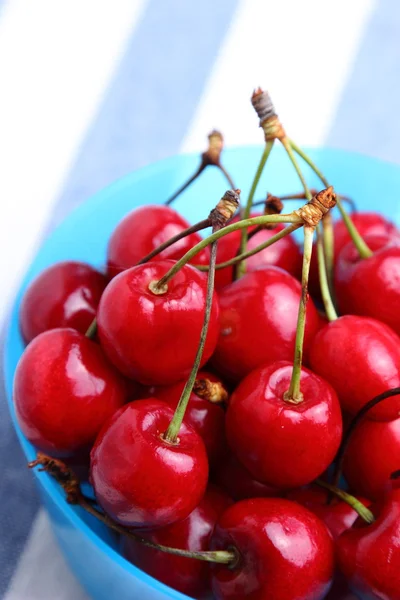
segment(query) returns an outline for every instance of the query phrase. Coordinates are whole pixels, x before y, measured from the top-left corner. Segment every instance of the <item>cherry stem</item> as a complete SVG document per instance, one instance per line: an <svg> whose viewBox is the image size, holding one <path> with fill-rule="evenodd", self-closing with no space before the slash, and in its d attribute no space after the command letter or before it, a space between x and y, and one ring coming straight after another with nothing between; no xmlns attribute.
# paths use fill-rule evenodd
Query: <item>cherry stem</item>
<svg viewBox="0 0 400 600"><path fill-rule="evenodd" d="M337 455L335 470L333 476L333 483L335 486L339 482L342 471L344 457L352 435L355 429L359 423L372 408L389 398L400 394L400 387L395 387L380 394L368 401L352 419L344 436Z"/></svg>
<svg viewBox="0 0 400 600"><path fill-rule="evenodd" d="M253 249L246 252L242 254L238 255L231 259L227 261L220 263L216 263L216 270L219 270L237 264L237 263L250 257L267 248L272 245L276 242L290 234L303 226L303 223L295 223L285 228L264 242ZM210 266L206 265L196 265L196 268L201 271L208 271Z"/></svg>
<svg viewBox="0 0 400 600"><path fill-rule="evenodd" d="M199 167L193 175L165 202L165 205L168 206L180 195L198 178L208 165L202 160Z"/></svg>
<svg viewBox="0 0 400 600"><path fill-rule="evenodd" d="M262 155L255 175L251 186L247 202L243 212L243 220L248 220L251 210L255 193L265 166L274 144L274 140L267 142ZM243 229L242 232L240 245L239 249L241 255L246 251L248 235L247 229ZM238 278L242 276L245 272L245 265L242 261L237 267L236 276Z"/></svg>
<svg viewBox="0 0 400 600"><path fill-rule="evenodd" d="M234 231L250 227L259 224L263 225L272 223L276 224L280 223L303 224L303 219L294 212L288 214L280 215L263 215L242 220L228 225L205 238L192 248L180 259L174 264L171 268L157 283L156 287L161 291L172 277L197 254L206 247L222 237Z"/></svg>
<svg viewBox="0 0 400 600"><path fill-rule="evenodd" d="M361 502L356 498L343 490L320 479L318 479L314 482L321 487L329 491L345 502L352 507L363 520L368 524L372 524L375 520L374 514Z"/></svg>
<svg viewBox="0 0 400 600"><path fill-rule="evenodd" d="M333 294L334 286L334 237L333 222L331 213L327 213L322 220L323 240L323 246L325 257L326 267L326 271L329 288Z"/></svg>
<svg viewBox="0 0 400 600"><path fill-rule="evenodd" d="M319 226L317 229L317 250L318 266L320 286L322 298L325 310L327 316L329 321L335 321L338 317L335 307L333 303L329 286L327 276L325 261L325 256L324 252L322 239Z"/></svg>
<svg viewBox="0 0 400 600"><path fill-rule="evenodd" d="M215 273L215 269L217 253L217 239L211 245L209 268L207 282L207 291L204 318L201 332L200 339L192 369L184 388L172 419L164 435L164 439L171 443L176 443L178 438L179 431L182 424L201 362L206 340L211 313L213 300Z"/></svg>
<svg viewBox="0 0 400 600"><path fill-rule="evenodd" d="M353 222L343 207L340 197L337 195L337 205L338 207L344 222L353 242L357 249L361 258L370 258L373 254L356 228ZM290 143L295 152L304 160L320 179L327 188L329 186L329 182L320 170L305 152L291 139Z"/></svg>
<svg viewBox="0 0 400 600"><path fill-rule="evenodd" d="M221 164L219 164L217 165L222 174L224 175L227 181L230 188L232 189L236 189L236 187L230 175L223 165Z"/></svg>
<svg viewBox="0 0 400 600"><path fill-rule="evenodd" d="M97 332L97 321L96 316L92 321L85 333L85 337L89 338L90 339L94 339L95 336Z"/></svg>
<svg viewBox="0 0 400 600"><path fill-rule="evenodd" d="M295 193L286 195L279 196L280 201L290 201L306 199L304 191L299 193ZM355 202L350 198L344 195L340 195L342 202L348 203L352 212L357 212ZM255 207L265 205L265 200L260 200L252 203L252 207ZM311 194L314 195L317 193L317 189L310 189Z"/></svg>
<svg viewBox="0 0 400 600"><path fill-rule="evenodd" d="M312 195L309 189L305 179L301 170L294 154L293 149L291 143L287 138L284 138L280 141L285 149L292 164L295 169L302 184L306 198L309 202L312 199Z"/></svg>
<svg viewBox="0 0 400 600"><path fill-rule="evenodd" d="M315 228L305 224L304 229L304 244L302 274L302 290L299 307L295 344L295 353L293 369L289 389L284 395L284 400L293 404L297 404L303 401L303 395L300 389L301 371L303 355L303 349L306 320L306 311L309 294L308 293L308 282L313 243L313 236Z"/></svg>

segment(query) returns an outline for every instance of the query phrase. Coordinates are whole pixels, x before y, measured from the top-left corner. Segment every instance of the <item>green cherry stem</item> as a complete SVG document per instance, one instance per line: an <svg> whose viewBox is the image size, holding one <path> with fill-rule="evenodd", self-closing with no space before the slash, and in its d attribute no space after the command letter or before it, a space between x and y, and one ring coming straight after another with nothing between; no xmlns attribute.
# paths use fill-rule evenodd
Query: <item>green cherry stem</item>
<svg viewBox="0 0 400 600"><path fill-rule="evenodd" d="M308 281L312 251L314 228L308 225L304 225L304 247L303 256L302 279L302 292L299 307L295 343L295 355L293 369L289 389L284 395L284 400L293 404L297 404L303 401L303 396L300 387L302 361L303 357L303 349L306 320L306 311L308 299Z"/></svg>
<svg viewBox="0 0 400 600"><path fill-rule="evenodd" d="M255 175L251 186L247 202L243 212L243 219L245 220L249 218L256 190L266 163L270 154L274 144L274 139L266 143ZM240 246L240 254L244 253L246 250L248 234L247 229L243 229L242 232ZM237 277L242 276L245 272L245 267L244 263L239 263L237 270Z"/></svg>
<svg viewBox="0 0 400 600"><path fill-rule="evenodd" d="M329 491L345 502L351 506L364 521L368 524L372 524L375 520L373 513L363 504L358 499L337 487L326 482L320 479L316 479L316 484L325 489Z"/></svg>
<svg viewBox="0 0 400 600"><path fill-rule="evenodd" d="M345 210L339 196L337 196L337 205L347 229L351 237L353 242L357 249L361 258L368 258L372 256L372 252L363 239ZM292 140L289 141L294 151L304 160L320 179L327 188L329 186L329 182L320 170L305 152Z"/></svg>
<svg viewBox="0 0 400 600"><path fill-rule="evenodd" d="M320 286L322 298L325 310L327 316L329 321L335 321L338 317L332 299L327 277L327 274L325 260L325 256L320 228L318 226L317 231L317 249L318 267Z"/></svg>
<svg viewBox="0 0 400 600"><path fill-rule="evenodd" d="M312 196L302 172L297 161L292 148L291 142L286 138L282 138L281 142L292 164L295 169L300 180L302 184L306 198L309 202L311 200Z"/></svg>

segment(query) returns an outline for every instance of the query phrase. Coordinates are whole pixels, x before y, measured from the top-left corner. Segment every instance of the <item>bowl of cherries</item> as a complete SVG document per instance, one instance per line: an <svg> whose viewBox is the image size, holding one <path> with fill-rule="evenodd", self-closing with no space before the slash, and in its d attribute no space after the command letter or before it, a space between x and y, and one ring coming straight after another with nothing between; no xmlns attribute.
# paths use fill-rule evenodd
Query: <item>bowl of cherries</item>
<svg viewBox="0 0 400 600"><path fill-rule="evenodd" d="M68 216L44 243L33 262L14 305L5 350L5 382L12 418L57 538L71 568L93 599L213 598L220 600L400 599L400 242L398 198L400 167L335 149L302 149L287 135L267 93L257 88L252 97L265 145L224 150L222 134L211 131L207 150L200 156L178 156L134 172L93 197Z"/></svg>

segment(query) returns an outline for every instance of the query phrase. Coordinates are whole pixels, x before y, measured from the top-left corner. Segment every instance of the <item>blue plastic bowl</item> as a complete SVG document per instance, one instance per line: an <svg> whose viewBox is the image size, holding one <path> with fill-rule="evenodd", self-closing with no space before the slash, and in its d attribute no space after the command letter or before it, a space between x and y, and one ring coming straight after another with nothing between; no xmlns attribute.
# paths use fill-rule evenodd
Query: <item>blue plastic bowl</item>
<svg viewBox="0 0 400 600"><path fill-rule="evenodd" d="M107 241L112 231L121 218L132 209L144 204L161 203L198 167L198 156L188 155L174 157L152 165L127 176L94 196L69 215L44 243L28 271L13 308L6 342L4 367L7 397L13 422L27 460L35 459L35 449L24 437L16 421L12 400L12 385L15 368L24 348L18 325L19 306L25 289L32 279L52 263L65 259L83 260L100 268L105 262ZM119 600L159 600L167 598L181 599L188 598L155 580L128 562L118 553L116 541L112 534L94 519L66 503L63 493L49 476L34 470L43 503L48 511L56 537L71 568L87 592L96 600L115 598ZM310 150L310 154L338 191L354 198L359 209L380 211L400 224L400 204L397 199L400 186L400 167L368 157L343 151L322 148ZM202 219L226 190L227 184L217 169L209 168L201 178L183 195L177 200L175 206L192 222ZM290 167L286 156L278 147L272 154L259 188L260 199L269 191L280 194L300 190L300 185L296 175ZM261 153L261 147L244 147L225 151L223 157L224 163L241 189L245 199ZM304 167L312 187L321 187L317 179Z"/></svg>

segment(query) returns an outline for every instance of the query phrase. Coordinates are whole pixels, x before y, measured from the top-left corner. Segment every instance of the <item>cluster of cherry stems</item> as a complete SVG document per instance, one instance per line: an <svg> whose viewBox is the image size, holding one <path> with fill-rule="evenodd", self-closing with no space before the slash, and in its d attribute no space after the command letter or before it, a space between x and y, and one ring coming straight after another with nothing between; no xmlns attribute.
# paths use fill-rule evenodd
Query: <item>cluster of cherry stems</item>
<svg viewBox="0 0 400 600"><path fill-rule="evenodd" d="M400 466L400 280L400 234L393 224L376 213L354 213L350 219L328 181L305 153L287 137L266 93L257 89L252 99L267 141L245 207L239 207L240 192L221 163L222 135L213 131L197 172L164 205L144 206L130 213L115 229L108 244L107 277L81 262L63 262L47 269L28 288L21 306L21 330L27 345L16 370L14 389L15 412L24 435L41 451L31 466L40 465L63 485L69 502L78 504L121 534L122 551L129 560L170 586L199 599L211 587L216 599L299 600L339 599L349 588L370 598L400 599L400 490L396 473ZM308 202L299 209L282 215L282 200L268 194L263 214L250 214L260 178L273 146L280 141L299 177L304 191L281 199L305 198ZM220 168L231 188L206 219L191 227L169 204L210 165ZM94 499L84 496L74 471L86 469L89 452ZM310 192L298 161L299 156L315 171L325 189ZM291 233L302 227L304 232L303 257ZM337 487L342 470L355 498ZM333 224L330 211L337 202L343 219ZM203 240L197 232L209 226L213 232Z"/></svg>

